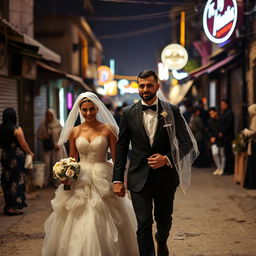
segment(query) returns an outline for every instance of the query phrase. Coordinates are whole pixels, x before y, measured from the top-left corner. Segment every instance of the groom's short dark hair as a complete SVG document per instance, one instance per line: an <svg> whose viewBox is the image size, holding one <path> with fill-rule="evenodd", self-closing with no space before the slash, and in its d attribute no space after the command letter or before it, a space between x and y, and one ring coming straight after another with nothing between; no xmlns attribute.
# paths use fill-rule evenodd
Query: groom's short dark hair
<svg viewBox="0 0 256 256"><path fill-rule="evenodd" d="M140 72L137 78L137 83L140 77L141 78L147 78L151 76L153 76L155 81L158 82L158 77L156 73L154 71L150 70L145 70L141 72Z"/></svg>

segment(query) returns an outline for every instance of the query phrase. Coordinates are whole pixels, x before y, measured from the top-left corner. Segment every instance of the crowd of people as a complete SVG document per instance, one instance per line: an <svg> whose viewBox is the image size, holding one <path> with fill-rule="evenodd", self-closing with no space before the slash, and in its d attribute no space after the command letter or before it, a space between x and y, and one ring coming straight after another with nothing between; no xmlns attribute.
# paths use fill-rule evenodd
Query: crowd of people
<svg viewBox="0 0 256 256"><path fill-rule="evenodd" d="M234 129L235 123L234 114L230 107L229 101L224 99L219 102L219 109L212 107L206 110L202 101L199 101L198 104L194 104L190 101L185 101L183 115L191 129L197 142L200 154L194 163L194 167L209 167L213 165L217 168L213 171L213 175L229 175L234 174L235 166L235 153L233 147L233 142L235 139L235 134ZM244 187L250 189L256 189L256 173L253 168L256 164L256 104L253 104L248 107L249 123L249 129L247 128L243 129L240 133L243 137L243 139L246 143L246 149L248 158L247 163L244 167L245 169Z"/></svg>

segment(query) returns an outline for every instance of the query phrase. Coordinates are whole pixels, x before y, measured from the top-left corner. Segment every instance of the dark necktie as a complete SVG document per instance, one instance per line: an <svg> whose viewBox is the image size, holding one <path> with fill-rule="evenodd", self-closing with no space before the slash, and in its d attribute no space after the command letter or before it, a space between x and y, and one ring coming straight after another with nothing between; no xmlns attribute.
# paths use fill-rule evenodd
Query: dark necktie
<svg viewBox="0 0 256 256"><path fill-rule="evenodd" d="M143 105L142 106L142 111L150 110L155 111L157 110L157 105L156 104L154 105L149 105L151 106Z"/></svg>

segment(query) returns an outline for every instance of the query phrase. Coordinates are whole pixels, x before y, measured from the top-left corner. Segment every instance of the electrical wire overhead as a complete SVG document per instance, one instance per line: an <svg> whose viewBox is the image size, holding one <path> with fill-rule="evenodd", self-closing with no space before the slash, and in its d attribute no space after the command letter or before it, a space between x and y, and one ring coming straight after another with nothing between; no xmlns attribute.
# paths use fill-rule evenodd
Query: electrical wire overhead
<svg viewBox="0 0 256 256"><path fill-rule="evenodd" d="M161 24L156 26L152 26L148 28L144 29L134 30L136 31L127 32L116 34L105 35L99 36L98 37L103 40L106 39L114 39L131 37L136 36L143 34L157 31L161 30L174 26L180 22L179 20L175 20L177 21ZM199 15L196 13L194 13L189 16L187 16L186 20L188 20L194 17L194 16Z"/></svg>
<svg viewBox="0 0 256 256"><path fill-rule="evenodd" d="M87 20L98 21L124 21L141 20L158 19L167 17L170 15L170 11L165 11L163 12L153 13L141 15L130 16L126 16L108 17L86 17ZM188 8L183 10L184 11L188 12L186 13L193 12L194 12L194 8ZM180 12L179 10L178 12Z"/></svg>
<svg viewBox="0 0 256 256"><path fill-rule="evenodd" d="M156 13L141 15L132 16L128 16L110 17L86 17L86 19L92 20L112 21L129 20L139 20L150 19L154 19L166 17L168 16L170 12L169 11L166 11L162 12Z"/></svg>

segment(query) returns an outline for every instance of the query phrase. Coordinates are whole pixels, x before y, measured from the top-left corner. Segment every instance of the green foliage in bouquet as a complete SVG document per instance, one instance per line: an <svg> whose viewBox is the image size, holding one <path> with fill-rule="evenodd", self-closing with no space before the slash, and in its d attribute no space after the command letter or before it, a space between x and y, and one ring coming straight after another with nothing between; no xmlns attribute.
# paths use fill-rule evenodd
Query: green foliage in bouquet
<svg viewBox="0 0 256 256"><path fill-rule="evenodd" d="M247 150L247 140L245 136L241 133L236 137L236 139L232 141L232 148L234 153L239 153L248 151Z"/></svg>

